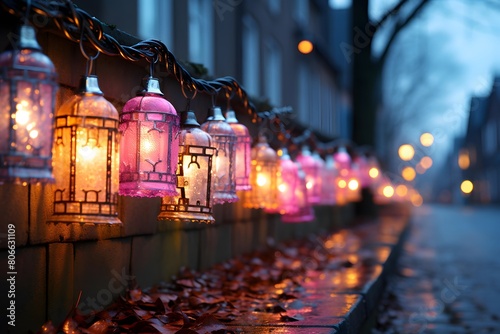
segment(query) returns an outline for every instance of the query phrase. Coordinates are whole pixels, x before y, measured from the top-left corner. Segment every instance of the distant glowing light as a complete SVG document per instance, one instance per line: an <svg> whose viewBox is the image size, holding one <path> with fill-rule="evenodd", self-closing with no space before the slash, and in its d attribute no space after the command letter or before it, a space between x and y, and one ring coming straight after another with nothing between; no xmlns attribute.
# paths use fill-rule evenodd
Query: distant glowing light
<svg viewBox="0 0 500 334"><path fill-rule="evenodd" d="M434 138L432 134L428 133L423 133L420 137L420 141L423 146L428 147L432 145L434 141Z"/></svg>
<svg viewBox="0 0 500 334"><path fill-rule="evenodd" d="M403 167L402 173L402 177L407 181L412 181L415 179L416 175L415 169L412 167L408 166L404 168Z"/></svg>
<svg viewBox="0 0 500 334"><path fill-rule="evenodd" d="M399 157L404 161L409 161L414 157L415 151L412 145L408 144L404 144L399 147L398 152Z"/></svg>
<svg viewBox="0 0 500 334"><path fill-rule="evenodd" d="M470 160L469 153L467 149L461 149L459 155L458 160L458 164L460 168L460 169L465 170L469 168L470 166Z"/></svg>
<svg viewBox="0 0 500 334"><path fill-rule="evenodd" d="M420 164L424 169L428 169L433 166L433 162L432 158L428 157L429 156L425 156L421 158Z"/></svg>
<svg viewBox="0 0 500 334"><path fill-rule="evenodd" d="M379 171L376 167L372 167L369 171L369 176L374 179L378 177L379 173Z"/></svg>
<svg viewBox="0 0 500 334"><path fill-rule="evenodd" d="M404 185L398 185L395 190L396 194L401 197L405 197L406 196L408 192L408 188Z"/></svg>
<svg viewBox="0 0 500 334"><path fill-rule="evenodd" d="M339 188L346 188L347 184L348 183L344 180L339 180L338 183Z"/></svg>
<svg viewBox="0 0 500 334"><path fill-rule="evenodd" d="M347 185L349 189L355 191L353 190L357 190L359 186L359 182L355 179L351 179L351 181L350 179Z"/></svg>
<svg viewBox="0 0 500 334"><path fill-rule="evenodd" d="M312 52L314 47L312 42L310 40L304 39L299 42L297 47L300 53L301 52L303 54L308 54Z"/></svg>
<svg viewBox="0 0 500 334"><path fill-rule="evenodd" d="M423 203L423 199L421 195L417 193L414 193L411 198L411 200L412 204L416 207L420 207Z"/></svg>
<svg viewBox="0 0 500 334"><path fill-rule="evenodd" d="M390 185L386 185L383 189L383 195L388 198L391 198L394 194L394 188Z"/></svg>
<svg viewBox="0 0 500 334"><path fill-rule="evenodd" d="M469 180L464 180L461 184L460 188L461 190L464 194L470 194L473 190L473 183Z"/></svg>

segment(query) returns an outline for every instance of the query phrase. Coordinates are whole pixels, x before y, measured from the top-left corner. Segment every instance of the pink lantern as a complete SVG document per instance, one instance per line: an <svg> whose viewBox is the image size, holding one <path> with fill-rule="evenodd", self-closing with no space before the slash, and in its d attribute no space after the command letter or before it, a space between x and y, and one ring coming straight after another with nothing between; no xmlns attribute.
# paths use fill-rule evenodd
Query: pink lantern
<svg viewBox="0 0 500 334"><path fill-rule="evenodd" d="M23 25L18 36L12 33L14 48L0 54L0 182L29 183L47 183L55 181L52 175L52 147L54 132L54 113L55 97L58 86L56 80L57 76L53 63L42 51L36 39L33 27L27 25Z"/></svg>
<svg viewBox="0 0 500 334"><path fill-rule="evenodd" d="M372 179L371 178L369 174L369 166L367 158L363 155L357 155L355 159L355 163L356 163L359 169L360 185L362 188L368 188L371 184Z"/></svg>
<svg viewBox="0 0 500 334"><path fill-rule="evenodd" d="M337 192L336 198L339 205L343 205L347 204L348 200L348 184L351 171L351 158L347 151L345 147L341 146L338 150L333 156L335 166L338 172L335 184L336 184Z"/></svg>
<svg viewBox="0 0 500 334"><path fill-rule="evenodd" d="M235 154L236 136L230 125L226 122L221 110L219 107L212 108L213 116L201 125L201 129L206 132L212 137L214 146L216 150L213 169L213 204L231 203L237 201L235 177Z"/></svg>
<svg viewBox="0 0 500 334"><path fill-rule="evenodd" d="M126 103L120 116L120 122L119 129L122 135L120 149L120 177L119 194L124 196L143 197L160 197L177 195L176 186L176 173L178 158L179 142L178 138L179 126L179 118L173 105L164 98L157 79L150 77L145 82L146 90Z"/></svg>
<svg viewBox="0 0 500 334"><path fill-rule="evenodd" d="M295 193L294 193L297 206L297 211L293 213L286 213L280 217L283 223L295 223L310 222L315 219L314 211L307 197L306 176L301 167L298 163L298 185L295 189Z"/></svg>
<svg viewBox="0 0 500 334"><path fill-rule="evenodd" d="M305 174L307 193L309 203L316 204L320 202L321 191L321 187L319 183L319 171L320 167L316 159L312 155L308 147L304 146L299 154L296 159L301 166Z"/></svg>
<svg viewBox="0 0 500 334"><path fill-rule="evenodd" d="M292 214L298 212L298 201L295 195L296 189L299 185L298 165L292 161L286 148L281 149L281 156L278 163L277 182L277 199L278 205L274 209L268 208L265 211L269 213Z"/></svg>
<svg viewBox="0 0 500 334"><path fill-rule="evenodd" d="M336 168L334 160L332 155L327 155L325 163L320 173L322 182L321 185L322 194L321 195L321 204L328 205L332 205L336 204L337 198L337 194L338 190L337 181L338 172Z"/></svg>
<svg viewBox="0 0 500 334"><path fill-rule="evenodd" d="M259 208L263 209L276 210L278 205L277 196L277 165L278 157L276 152L269 146L265 137L261 135L257 144L252 148L251 155L252 160L251 165L251 190L246 192L245 193L245 197L244 206L248 208Z"/></svg>
<svg viewBox="0 0 500 334"><path fill-rule="evenodd" d="M180 148L179 153L179 160L177 172L177 186L180 194L176 196L167 196L162 198L161 210L158 219L161 220L171 220L185 222L213 223L212 210L211 186L212 182L212 168L213 156L216 150L212 146L212 138L204 131L200 129L200 126L196 119L194 112L188 110L179 135Z"/></svg>
<svg viewBox="0 0 500 334"><path fill-rule="evenodd" d="M238 122L234 111L231 110L226 112L226 122L229 123L236 136L236 147L235 145L236 153L235 159L236 165L235 172L236 190L247 190L251 189L250 182L250 161L251 143L252 139L246 126Z"/></svg>

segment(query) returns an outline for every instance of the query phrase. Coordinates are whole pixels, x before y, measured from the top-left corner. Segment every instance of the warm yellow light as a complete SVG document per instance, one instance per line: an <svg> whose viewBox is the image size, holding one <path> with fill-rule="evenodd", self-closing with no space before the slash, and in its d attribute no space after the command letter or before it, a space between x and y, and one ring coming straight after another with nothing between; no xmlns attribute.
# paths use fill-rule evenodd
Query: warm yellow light
<svg viewBox="0 0 500 334"><path fill-rule="evenodd" d="M372 167L369 171L369 176L374 179L378 177L379 173L379 171L376 167Z"/></svg>
<svg viewBox="0 0 500 334"><path fill-rule="evenodd" d="M300 52L303 54L308 54L312 52L314 47L313 46L312 42L308 40L301 40L298 44L297 49L298 47L299 52Z"/></svg>
<svg viewBox="0 0 500 334"><path fill-rule="evenodd" d="M97 152L98 151L89 146L82 146L80 150L78 150L79 155L86 161L89 161L94 159L96 155Z"/></svg>
<svg viewBox="0 0 500 334"><path fill-rule="evenodd" d="M382 190L384 196L388 198L392 197L394 194L394 188L392 186L388 185L387 185L383 188L383 192Z"/></svg>
<svg viewBox="0 0 500 334"><path fill-rule="evenodd" d="M358 189L359 186L359 182L355 179L351 179L350 181L349 179L348 185L347 185L349 189L353 191Z"/></svg>
<svg viewBox="0 0 500 334"><path fill-rule="evenodd" d="M421 158L420 164L424 169L428 169L433 166L433 162L432 158L428 157L429 156L425 156Z"/></svg>
<svg viewBox="0 0 500 334"><path fill-rule="evenodd" d="M405 197L407 195L408 191L407 187L404 185L398 185L395 190L397 195L401 197Z"/></svg>
<svg viewBox="0 0 500 334"><path fill-rule="evenodd" d="M16 123L22 125L24 125L28 123L30 119L30 113L28 110L29 106L27 101L22 101L16 105L16 111L15 115Z"/></svg>
<svg viewBox="0 0 500 334"><path fill-rule="evenodd" d="M261 187L265 186L268 182L268 180L266 176L262 174L258 174L256 180L256 184L260 187Z"/></svg>
<svg viewBox="0 0 500 334"><path fill-rule="evenodd" d="M434 141L434 138L432 134L428 133L423 133L420 137L420 141L423 146L428 147L432 145Z"/></svg>
<svg viewBox="0 0 500 334"><path fill-rule="evenodd" d="M458 159L458 164L461 169L464 170L468 169L470 165L470 159L468 150L464 149L460 151Z"/></svg>
<svg viewBox="0 0 500 334"><path fill-rule="evenodd" d="M469 180L464 180L461 184L460 189L461 187L461 191L465 194L470 194L473 190L473 183Z"/></svg>
<svg viewBox="0 0 500 334"><path fill-rule="evenodd" d="M278 186L278 190L282 193L285 193L287 191L287 187L286 184L283 183Z"/></svg>
<svg viewBox="0 0 500 334"><path fill-rule="evenodd" d="M343 188L342 189L346 187L347 186L347 182L344 180L342 179L338 181L338 184L339 188Z"/></svg>
<svg viewBox="0 0 500 334"><path fill-rule="evenodd" d="M398 154L401 159L405 161L408 161L412 159L415 153L413 146L409 144L404 144L400 146L398 150Z"/></svg>
<svg viewBox="0 0 500 334"><path fill-rule="evenodd" d="M412 181L415 179L416 175L416 173L413 167L408 166L404 168L403 167L402 173L402 177L407 181Z"/></svg>

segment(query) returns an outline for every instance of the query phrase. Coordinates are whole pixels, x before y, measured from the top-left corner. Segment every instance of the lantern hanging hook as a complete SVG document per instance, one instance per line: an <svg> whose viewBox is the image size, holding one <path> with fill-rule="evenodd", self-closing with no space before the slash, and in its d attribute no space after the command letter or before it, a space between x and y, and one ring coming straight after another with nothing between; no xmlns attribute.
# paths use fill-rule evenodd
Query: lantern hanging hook
<svg viewBox="0 0 500 334"><path fill-rule="evenodd" d="M155 65L158 61L158 54L155 53L151 58L150 56L149 65L149 74L150 78L153 78L154 69Z"/></svg>
<svg viewBox="0 0 500 334"><path fill-rule="evenodd" d="M190 104L191 100L195 98L197 94L197 90L195 86L191 83L189 90L192 90L193 92L192 96L189 97L186 93L185 90L185 84L183 75L181 70L180 75L180 79L181 91L183 95L186 98L187 102L186 107L186 111L189 111L190 109Z"/></svg>
<svg viewBox="0 0 500 334"><path fill-rule="evenodd" d="M27 24L29 23L29 14L31 10L31 0L27 0L26 3L26 10L24 19L24 23Z"/></svg>
<svg viewBox="0 0 500 334"><path fill-rule="evenodd" d="M92 56L89 56L87 52L85 50L83 45L84 31L85 27L82 27L82 30L79 44L82 55L86 58L87 62L86 63L86 76L87 76L91 75L93 67L93 63L95 59L99 56L100 52L98 49L96 54Z"/></svg>

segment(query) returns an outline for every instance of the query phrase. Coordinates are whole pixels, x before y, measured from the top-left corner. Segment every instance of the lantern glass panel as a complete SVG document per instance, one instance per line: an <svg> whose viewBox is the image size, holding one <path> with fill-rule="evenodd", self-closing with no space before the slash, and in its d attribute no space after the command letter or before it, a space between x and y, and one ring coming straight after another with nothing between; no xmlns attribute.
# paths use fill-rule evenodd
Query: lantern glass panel
<svg viewBox="0 0 500 334"><path fill-rule="evenodd" d="M268 144L265 138L261 137L259 141L251 151L252 162L251 163L251 190L246 192L245 193L245 198L244 207L251 208L256 208L267 209L273 211L277 210L278 205L277 190L277 178L278 158L277 154Z"/></svg>
<svg viewBox="0 0 500 334"><path fill-rule="evenodd" d="M319 167L318 162L314 158L311 153L308 147L304 147L297 157L296 159L300 164L305 174L307 192L309 203L316 204L320 202L321 188L318 188L319 184L318 182L319 176Z"/></svg>
<svg viewBox="0 0 500 334"><path fill-rule="evenodd" d="M179 138L180 145L178 166L177 171L177 184L178 196L167 196L162 198L161 212L158 218L162 220L170 220L186 222L194 222L211 223L215 221L212 215L212 202L211 195L212 173L212 161L215 150L212 146L212 138L204 131L199 129L199 125L192 127L185 127L180 131Z"/></svg>
<svg viewBox="0 0 500 334"><path fill-rule="evenodd" d="M235 149L236 137L230 125L226 123L220 108L216 107L213 110L213 118L202 124L201 129L206 132L212 137L214 146L216 150L213 163L213 204L231 203L237 201L235 177Z"/></svg>
<svg viewBox="0 0 500 334"><path fill-rule="evenodd" d="M337 176L337 172L334 161L332 155L327 155L324 167L321 171L320 175L322 180L321 187L322 191L321 200L321 204L327 205L331 205L336 204L336 199L338 190L337 181L336 183Z"/></svg>
<svg viewBox="0 0 500 334"><path fill-rule="evenodd" d="M235 161L236 163L235 174L236 190L247 190L251 189L250 181L251 147L251 142L252 140L249 134L248 128L242 124L236 119L234 111L228 111L226 117L226 122L229 123L236 136L236 145L235 143L236 151Z"/></svg>
<svg viewBox="0 0 500 334"><path fill-rule="evenodd" d="M295 189L295 197L297 205L298 210L293 213L287 213L281 216L282 222L287 223L297 223L310 222L315 219L314 211L307 197L308 194L306 184L306 176L304 172L299 165L298 172L298 177L299 181L298 185Z"/></svg>
<svg viewBox="0 0 500 334"><path fill-rule="evenodd" d="M298 211L298 202L295 195L296 189L299 185L298 165L291 160L286 149L283 149L278 165L277 178L277 201L278 205L276 209L265 209L268 213L292 214Z"/></svg>

